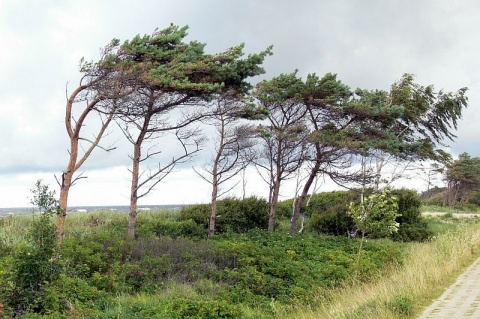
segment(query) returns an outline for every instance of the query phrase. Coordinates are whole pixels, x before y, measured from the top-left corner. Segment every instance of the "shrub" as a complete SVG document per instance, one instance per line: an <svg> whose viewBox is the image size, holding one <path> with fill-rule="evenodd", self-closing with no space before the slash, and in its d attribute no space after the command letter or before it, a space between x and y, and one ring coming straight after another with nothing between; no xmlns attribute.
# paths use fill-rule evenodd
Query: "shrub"
<svg viewBox="0 0 480 319"><path fill-rule="evenodd" d="M238 318L242 316L239 310L235 305L231 305L228 301L224 300L220 301L208 300L194 300L179 298L171 301L168 304L165 311L168 316L167 318L182 318L189 319L200 318L204 319L229 318Z"/></svg>
<svg viewBox="0 0 480 319"><path fill-rule="evenodd" d="M312 198L310 204L306 209L306 214L312 216L307 225L309 230L319 233L334 235L346 235L354 228L355 224L353 218L348 213L348 207L351 201L358 201L360 194L358 190L352 190L348 191L335 191L315 194Z"/></svg>
<svg viewBox="0 0 480 319"><path fill-rule="evenodd" d="M228 198L218 201L217 209L216 230L217 233L223 233L230 231L239 233L244 232L250 229L259 228L266 228L268 225L268 214L269 206L266 200L255 197L242 199ZM191 220L207 229L209 225L209 220L211 213L211 206L208 204L201 204L182 208L180 215L181 220Z"/></svg>
<svg viewBox="0 0 480 319"><path fill-rule="evenodd" d="M407 242L408 241L424 241L429 239L434 234L428 230L428 225L424 218L422 217L420 209L422 202L420 196L415 191L406 189L400 189L398 190L393 190L391 193L398 197L399 214L402 214L396 220L400 225L397 233L393 234L392 237L394 240Z"/></svg>
<svg viewBox="0 0 480 319"><path fill-rule="evenodd" d="M11 294L7 299L7 303L18 313L31 310L38 312L42 312L41 295L46 284L56 280L61 272L61 267L58 261L56 249L57 245L56 227L53 221L53 214L56 213L57 203L54 197L54 192L50 192L47 186L41 184L41 180L36 182L36 189L32 190L34 196L32 203L38 206L39 210L41 211L40 216L34 218L31 227L28 231L27 237L28 243L19 245L15 250L11 261L12 267L11 279L13 284Z"/></svg>
<svg viewBox="0 0 480 319"><path fill-rule="evenodd" d="M314 213L308 223L307 226L309 230L314 232L332 235L345 235L355 227L355 223L352 217L349 215L344 207L339 205L336 211L330 211L323 213Z"/></svg>
<svg viewBox="0 0 480 319"><path fill-rule="evenodd" d="M83 280L78 278L71 278L62 273L59 278L53 282L46 284L39 299L44 313L52 315L55 314L63 314L74 309L91 309L101 307L105 304L107 296L104 292L100 291Z"/></svg>
<svg viewBox="0 0 480 319"><path fill-rule="evenodd" d="M356 201L360 196L360 190L351 190L347 191L335 191L318 193L313 195L309 201L308 206L302 208L307 217L311 217L315 214L319 213L338 212L339 209L345 211L351 201ZM277 215L287 218L291 218L292 212L293 199L283 201L279 202L277 210ZM372 192L369 189L367 193Z"/></svg>

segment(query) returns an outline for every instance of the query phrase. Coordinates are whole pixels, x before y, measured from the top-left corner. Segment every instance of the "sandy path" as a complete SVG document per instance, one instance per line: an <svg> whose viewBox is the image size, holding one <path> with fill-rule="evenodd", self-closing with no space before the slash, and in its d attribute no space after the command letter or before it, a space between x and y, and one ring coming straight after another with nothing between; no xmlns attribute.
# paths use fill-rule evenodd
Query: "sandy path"
<svg viewBox="0 0 480 319"><path fill-rule="evenodd" d="M463 318L480 318L480 257L459 277L454 284L447 288L443 295L433 302L423 313L418 319L441 319L446 318L450 319Z"/></svg>

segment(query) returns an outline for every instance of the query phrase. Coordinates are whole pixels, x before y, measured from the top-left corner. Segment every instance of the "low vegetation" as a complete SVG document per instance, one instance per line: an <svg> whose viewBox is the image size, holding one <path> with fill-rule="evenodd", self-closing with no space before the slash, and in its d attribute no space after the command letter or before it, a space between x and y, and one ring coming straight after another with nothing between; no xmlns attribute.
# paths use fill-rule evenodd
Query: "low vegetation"
<svg viewBox="0 0 480 319"><path fill-rule="evenodd" d="M44 207L45 213L28 216L11 216L0 218L0 317L23 316L27 318L364 318L412 318L464 267L480 254L480 232L477 220L425 219L420 216L420 202L413 191L392 191L398 199L398 206L402 216L397 216L398 232L385 238L374 239L367 233L360 250L360 240L349 238L346 233L331 234L329 228L316 228L318 211L311 209L314 203L327 212L330 207L344 208L337 200L351 197L335 192L316 195L311 201L310 211L305 212L307 228L300 234L288 235L288 227L281 227L284 220L288 220L287 203L281 203L283 219L279 217L277 231L268 233L268 205L263 199L249 198L242 200L230 198L219 202L218 235L208 239L209 205L196 205L176 211L141 212L138 217L136 238L130 239L125 235L128 227L128 213L112 212L72 213L67 221L65 239L61 247L57 245L53 212L56 207ZM347 206L338 216L349 217ZM400 236L400 230L408 224L409 231Z"/></svg>

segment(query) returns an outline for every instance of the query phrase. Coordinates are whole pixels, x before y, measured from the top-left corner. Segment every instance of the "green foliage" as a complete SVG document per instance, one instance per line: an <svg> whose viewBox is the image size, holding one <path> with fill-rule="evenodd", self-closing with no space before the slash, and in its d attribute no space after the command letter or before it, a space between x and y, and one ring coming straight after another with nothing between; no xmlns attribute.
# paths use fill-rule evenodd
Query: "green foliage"
<svg viewBox="0 0 480 319"><path fill-rule="evenodd" d="M306 302L312 297L309 293L313 287L336 287L349 280L353 274L357 245L355 241L340 237L294 236L277 233L269 233L257 231L253 231L246 234L234 234L224 235L217 238L219 253L235 262L223 270L220 278L228 284L220 294L222 298L227 298L233 302L246 303L264 307L273 299L286 303L298 301ZM361 265L360 278L367 278L378 272L388 263L397 260L400 256L399 251L390 244L386 243L375 245L368 243L365 248L366 252Z"/></svg>
<svg viewBox="0 0 480 319"><path fill-rule="evenodd" d="M314 213L309 221L307 225L307 229L311 231L317 232L323 234L335 235L337 236L346 235L355 228L355 223L353 218L347 213L347 209L345 205L341 205L334 207L335 211L330 210L324 213Z"/></svg>
<svg viewBox="0 0 480 319"><path fill-rule="evenodd" d="M226 318L240 318L241 314L237 306L233 305L226 300L217 301L209 300L204 301L184 299L175 299L169 302L165 310L166 318L184 318L188 319L203 318L207 319Z"/></svg>
<svg viewBox="0 0 480 319"><path fill-rule="evenodd" d="M410 295L400 295L402 296L397 296L393 301L389 303L389 307L392 311L394 313L400 316L409 316L413 315L414 311L414 300L412 296Z"/></svg>
<svg viewBox="0 0 480 319"><path fill-rule="evenodd" d="M337 191L314 194L310 201L309 205L305 209L305 214L311 217L306 227L311 231L325 234L336 235L345 235L354 228L355 224L353 218L348 213L348 207L349 203L359 199L361 193L357 190L352 190L348 191Z"/></svg>
<svg viewBox="0 0 480 319"><path fill-rule="evenodd" d="M268 211L269 207L267 202L263 199L255 197L251 197L243 199L228 198L218 201L217 206L216 233L219 234L231 231L239 233L244 232L250 229L259 228L266 228L268 225ZM182 208L180 215L181 220L191 220L207 229L209 225L209 220L211 213L211 206L208 204L201 204Z"/></svg>
<svg viewBox="0 0 480 319"><path fill-rule="evenodd" d="M225 89L230 89L246 91L251 87L245 80L246 78L264 73L264 69L261 66L265 57L271 54L271 47L257 54L250 54L246 59L241 59L243 52L243 45L232 47L222 52L211 55L204 52L205 44L196 41L184 42L184 39L187 35L188 26L180 27L172 24L167 28L155 31L152 35L136 36L132 40L126 41L120 46L118 54L123 72L129 73L142 83L157 91L186 93L190 96L197 97L218 93Z"/></svg>
<svg viewBox="0 0 480 319"><path fill-rule="evenodd" d="M58 205L53 192L48 191L48 186L41 184L41 181L37 181L35 189L31 191L34 195L32 203L36 205L41 212L39 216L34 216L31 227L28 231L27 239L28 243L16 247L13 254L9 276L13 285L9 296L7 296L7 304L12 307L15 311L19 312L31 310L38 312L45 311L42 307L41 297L46 284L56 280L61 272L61 267L59 263L56 249L57 245L56 227L52 219L52 215L56 213Z"/></svg>
<svg viewBox="0 0 480 319"><path fill-rule="evenodd" d="M392 194L396 196L398 200L398 211L400 215L396 219L400 224L405 223L411 223L409 224L418 223L422 218L420 209L422 204L421 198L419 196L416 191L407 189L400 189L398 190L392 190Z"/></svg>
<svg viewBox="0 0 480 319"><path fill-rule="evenodd" d="M150 234L153 234L157 236L169 236L173 238L179 237L198 238L205 238L207 234L206 229L200 223L196 223L194 219L178 220L167 220L157 219L159 220L152 221L148 223L139 223L138 228L137 234L142 237L147 236ZM191 213L196 214L193 212L193 208Z"/></svg>
<svg viewBox="0 0 480 319"><path fill-rule="evenodd" d="M480 208L480 190L476 190L478 191L473 191L470 196L469 203L474 205L477 206L477 209Z"/></svg>
<svg viewBox="0 0 480 319"><path fill-rule="evenodd" d="M50 316L57 315L61 315L67 313L73 309L80 310L85 310L99 308L105 305L107 294L90 285L88 282L78 278L72 278L62 273L55 281L46 283L39 299L39 304L43 310L44 313Z"/></svg>
<svg viewBox="0 0 480 319"><path fill-rule="evenodd" d="M152 229L164 224L157 221L153 216L140 222L142 231L135 240L125 240L124 227L97 227L87 215L84 222L76 221L82 227L89 225L90 229L86 233L73 232L66 237L62 254L58 256L58 262L64 271L43 283L28 314L35 317L34 311L39 312L46 318L62 318L71 317L94 318L243 318L245 308L260 313L266 318L275 318L275 307L306 304L314 299L314 290L341 286L351 280L354 267L357 242L346 238L311 235L290 235L257 230L241 233L228 232L210 239L190 238L182 236L154 235ZM372 242L365 243L364 255L358 271L358 280L367 280L381 272L391 263L399 263L401 256L399 246L391 242ZM14 292L12 273L16 251L23 249L24 244L16 247L15 251L0 258L0 300ZM170 290L172 286L182 287L183 292ZM173 222L173 218L162 216L163 222ZM6 311L17 309L6 303ZM150 221L154 226L151 230L146 227ZM121 225L112 220L108 225ZM131 297L131 302L118 300ZM146 298L153 302L142 302Z"/></svg>
<svg viewBox="0 0 480 319"><path fill-rule="evenodd" d="M378 238L385 237L398 231L399 225L395 219L401 215L398 212L398 198L392 195L390 188L386 188L382 193L373 194L365 198L364 203L359 203L351 202L349 208L349 212L362 233L373 238Z"/></svg>
<svg viewBox="0 0 480 319"><path fill-rule="evenodd" d="M392 192L398 199L398 213L402 216L398 216L396 220L400 225L397 232L392 234L392 239L399 241L424 241L430 239L433 234L428 228L428 224L422 216L420 210L422 203L421 199L415 191L406 189L392 190Z"/></svg>
<svg viewBox="0 0 480 319"><path fill-rule="evenodd" d="M452 209L458 204L462 205L467 203L473 191L478 191L480 188L480 157L471 157L466 153L460 154L458 159L452 162L447 165L446 179L448 184L447 193L448 203Z"/></svg>

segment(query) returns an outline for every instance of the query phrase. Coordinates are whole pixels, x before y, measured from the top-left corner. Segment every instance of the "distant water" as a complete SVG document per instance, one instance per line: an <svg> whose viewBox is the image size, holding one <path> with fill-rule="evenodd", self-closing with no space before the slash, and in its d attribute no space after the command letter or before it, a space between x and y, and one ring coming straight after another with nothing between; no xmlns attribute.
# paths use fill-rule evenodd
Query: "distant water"
<svg viewBox="0 0 480 319"><path fill-rule="evenodd" d="M74 206L68 208L68 212L85 212L106 211L129 212L129 206ZM10 215L30 214L34 211L34 207L17 207L15 208L0 208L0 217ZM182 205L139 205L138 211L159 210L176 210L181 209Z"/></svg>

